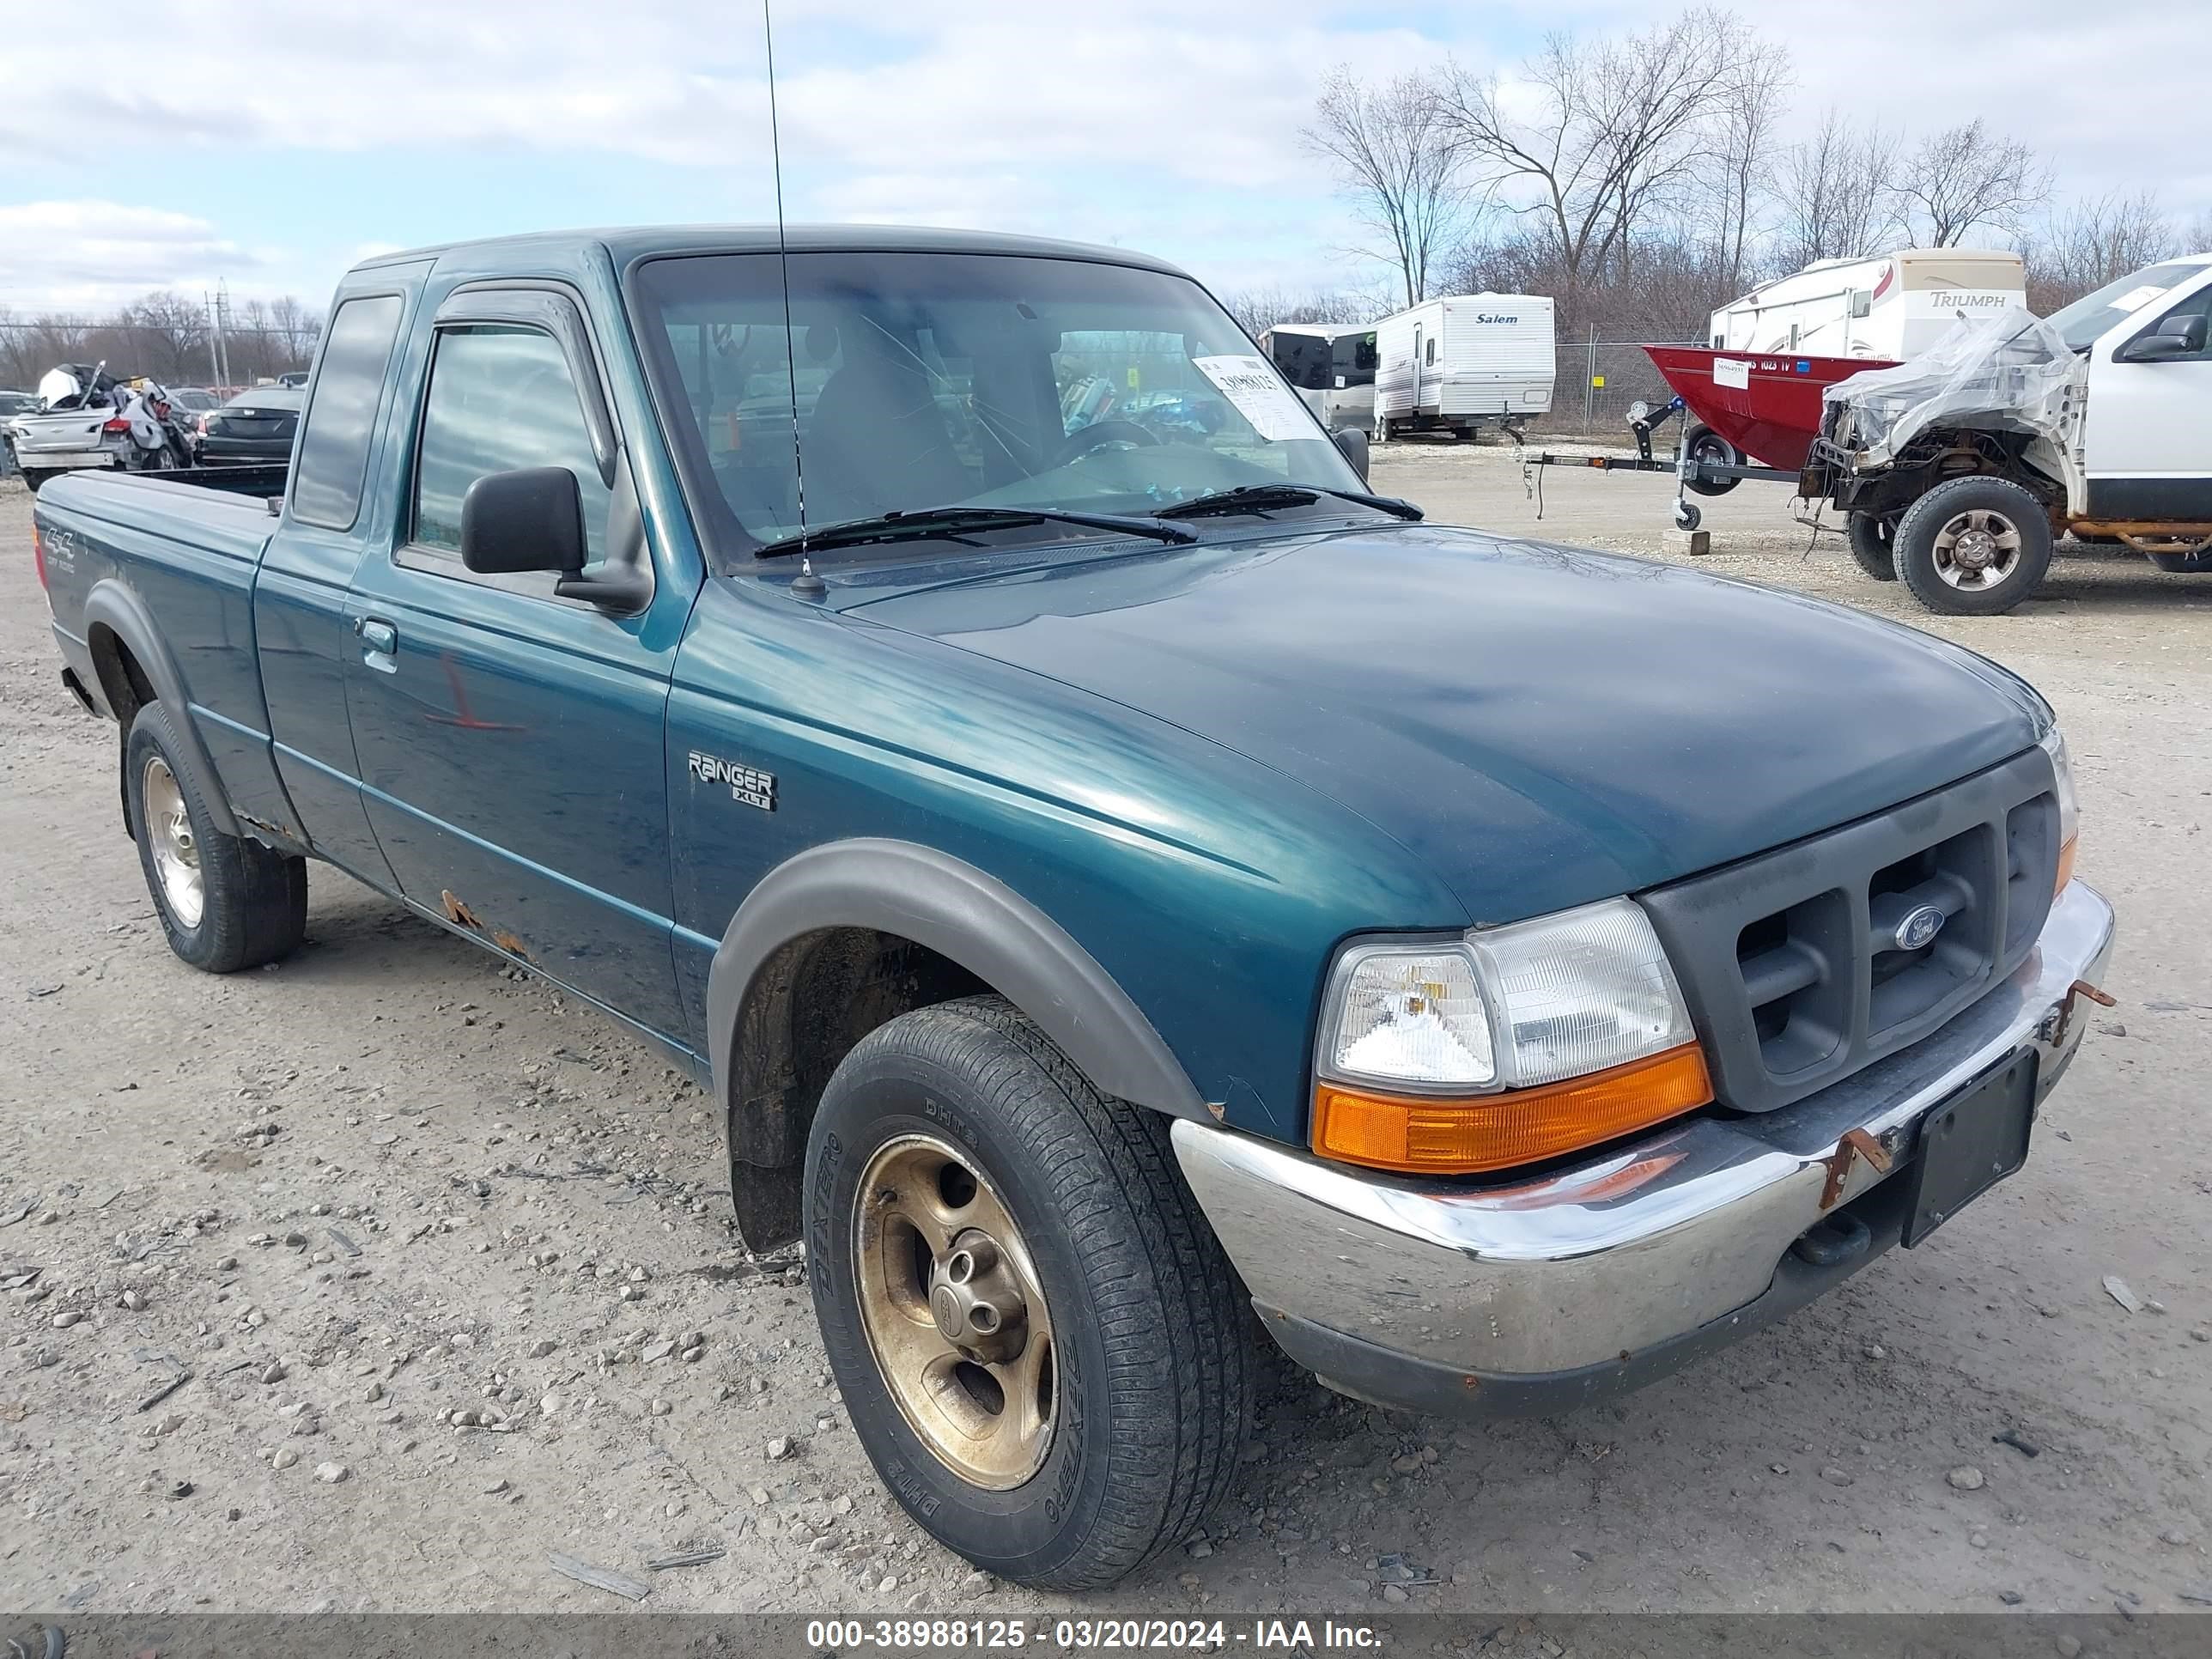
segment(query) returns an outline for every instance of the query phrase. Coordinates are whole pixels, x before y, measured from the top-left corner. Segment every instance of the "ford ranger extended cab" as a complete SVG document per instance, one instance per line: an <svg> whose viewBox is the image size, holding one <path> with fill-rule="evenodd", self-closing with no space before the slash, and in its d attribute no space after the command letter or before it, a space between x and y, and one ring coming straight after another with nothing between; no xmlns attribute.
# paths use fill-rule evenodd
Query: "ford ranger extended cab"
<svg viewBox="0 0 2212 1659"><path fill-rule="evenodd" d="M2112 945L2112 911L2071 870L2077 817L2065 743L2033 690L1973 653L1861 614L1653 563L1440 527L1364 486L1361 440L1333 437L1200 284L1141 255L1006 237L850 228L638 231L524 237L378 257L338 288L289 467L178 478L64 477L38 498L37 548L69 685L119 726L122 811L175 954L215 973L273 960L301 939L309 861L322 860L607 1012L716 1092L738 1222L757 1250L804 1241L821 1332L855 1430L896 1498L936 1537L997 1574L1054 1587L1107 1584L1194 1528L1231 1483L1249 1422L1255 1326L1340 1390L1430 1412L1546 1412L1613 1397L1808 1301L1895 1244L1915 1245L2022 1161Z"/></svg>

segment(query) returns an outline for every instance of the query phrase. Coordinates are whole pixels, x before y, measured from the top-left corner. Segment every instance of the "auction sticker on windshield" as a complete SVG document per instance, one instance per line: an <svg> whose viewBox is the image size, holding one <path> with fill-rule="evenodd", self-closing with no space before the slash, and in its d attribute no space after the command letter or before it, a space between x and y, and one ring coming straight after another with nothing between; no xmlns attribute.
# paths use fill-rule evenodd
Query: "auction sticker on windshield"
<svg viewBox="0 0 2212 1659"><path fill-rule="evenodd" d="M1296 396L1261 358L1248 355L1199 356L1191 361L1242 414L1261 438L1270 441L1313 436L1311 419Z"/></svg>
<svg viewBox="0 0 2212 1659"><path fill-rule="evenodd" d="M2118 296L2109 302L2112 308L2125 313L2132 313L2160 297L2168 291L2166 288L2154 285L2142 285Z"/></svg>

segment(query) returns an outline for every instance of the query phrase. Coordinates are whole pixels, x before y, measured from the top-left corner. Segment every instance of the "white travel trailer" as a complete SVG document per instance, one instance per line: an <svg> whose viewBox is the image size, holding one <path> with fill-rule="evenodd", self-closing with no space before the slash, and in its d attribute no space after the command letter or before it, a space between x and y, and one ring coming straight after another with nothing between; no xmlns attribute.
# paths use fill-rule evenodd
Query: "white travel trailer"
<svg viewBox="0 0 2212 1659"><path fill-rule="evenodd" d="M1382 439L1414 430L1439 430L1469 438L1486 422L1518 434L1523 423L1551 409L1557 370L1553 301L1549 296L1485 294L1432 299L1384 319L1376 326L1378 352L1375 434Z"/></svg>
<svg viewBox="0 0 2212 1659"><path fill-rule="evenodd" d="M1347 427L1367 432L1373 425L1377 359L1376 326L1372 324L1346 325L1280 323L1261 334L1259 344L1329 430Z"/></svg>
<svg viewBox="0 0 2212 1659"><path fill-rule="evenodd" d="M1903 361L1916 356L1962 318L1977 318L2025 305L2024 262L2015 252L1954 248L1905 249L1875 258L1819 261L1794 274L1765 284L1711 315L1710 347L1725 350Z"/></svg>

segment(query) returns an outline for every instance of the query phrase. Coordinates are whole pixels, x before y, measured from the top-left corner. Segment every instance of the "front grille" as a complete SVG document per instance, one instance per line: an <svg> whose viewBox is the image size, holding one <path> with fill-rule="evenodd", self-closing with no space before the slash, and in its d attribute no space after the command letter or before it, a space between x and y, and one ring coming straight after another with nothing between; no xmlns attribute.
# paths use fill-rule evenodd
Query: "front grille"
<svg viewBox="0 0 2212 1659"><path fill-rule="evenodd" d="M1786 1105L1926 1035L2014 970L2032 947L2051 906L2058 854L2057 807L2049 758L2039 749L1931 794L1765 854L1640 896L1680 978L1723 1104L1759 1112ZM1900 931L1909 918L1931 909L1942 919L1930 939Z"/></svg>

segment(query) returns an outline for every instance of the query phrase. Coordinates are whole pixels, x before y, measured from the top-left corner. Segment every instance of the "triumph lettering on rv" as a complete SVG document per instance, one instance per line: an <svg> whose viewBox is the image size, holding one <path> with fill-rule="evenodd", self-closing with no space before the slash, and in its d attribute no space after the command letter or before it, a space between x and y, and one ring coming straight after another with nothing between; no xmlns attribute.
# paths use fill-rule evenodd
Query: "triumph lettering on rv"
<svg viewBox="0 0 2212 1659"><path fill-rule="evenodd" d="M703 782L727 782L733 799L763 811L773 811L775 808L776 780L773 774L695 750L688 754L688 769L694 779Z"/></svg>

